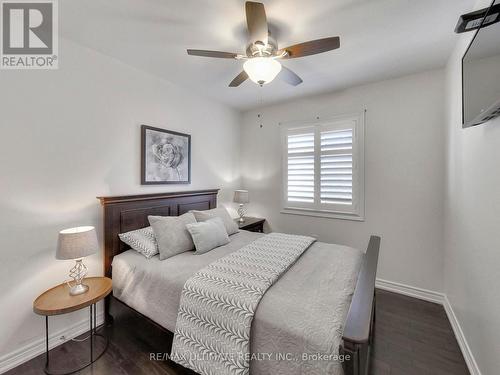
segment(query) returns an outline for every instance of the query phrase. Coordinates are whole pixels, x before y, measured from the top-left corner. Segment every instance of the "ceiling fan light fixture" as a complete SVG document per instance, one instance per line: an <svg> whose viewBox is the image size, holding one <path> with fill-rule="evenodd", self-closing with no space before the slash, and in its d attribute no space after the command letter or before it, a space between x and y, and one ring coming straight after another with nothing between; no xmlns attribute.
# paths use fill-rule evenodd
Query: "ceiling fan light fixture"
<svg viewBox="0 0 500 375"><path fill-rule="evenodd" d="M245 54L208 50L188 49L187 54L196 56L227 59L246 60L242 71L229 83L229 87L238 87L248 79L261 86L270 82L279 75L280 79L293 86L297 86L303 82L299 76L287 67L281 65L278 59L292 59L314 55L340 48L340 38L336 36L312 40L279 49L276 38L272 36L268 23L264 3L248 0L245 4L246 19L248 34L248 42L245 48Z"/></svg>
<svg viewBox="0 0 500 375"><path fill-rule="evenodd" d="M281 70L281 64L272 57L255 57L250 59L249 59L244 63L243 68L244 70L252 81L260 85L266 84L272 81L278 74Z"/></svg>

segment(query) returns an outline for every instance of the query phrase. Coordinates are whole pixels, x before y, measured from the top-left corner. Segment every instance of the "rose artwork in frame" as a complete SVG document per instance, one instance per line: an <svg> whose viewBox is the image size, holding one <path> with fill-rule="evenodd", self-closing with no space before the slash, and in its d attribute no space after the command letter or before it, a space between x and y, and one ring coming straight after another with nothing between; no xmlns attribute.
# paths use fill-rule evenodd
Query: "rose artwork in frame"
<svg viewBox="0 0 500 375"><path fill-rule="evenodd" d="M143 125L141 127L141 184L145 185L156 184L189 184L191 181L191 136L186 134L149 126Z"/></svg>

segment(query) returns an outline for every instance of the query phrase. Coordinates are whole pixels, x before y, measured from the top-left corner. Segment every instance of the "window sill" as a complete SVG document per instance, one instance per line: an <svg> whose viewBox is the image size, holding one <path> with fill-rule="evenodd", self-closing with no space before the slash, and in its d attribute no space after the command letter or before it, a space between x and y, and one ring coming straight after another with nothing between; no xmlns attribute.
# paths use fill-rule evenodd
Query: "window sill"
<svg viewBox="0 0 500 375"><path fill-rule="evenodd" d="M293 208L284 208L279 212L283 214L299 215L315 217L334 219L348 220L353 221L365 221L365 217L360 215L354 214L342 213L330 211L313 210L309 209Z"/></svg>

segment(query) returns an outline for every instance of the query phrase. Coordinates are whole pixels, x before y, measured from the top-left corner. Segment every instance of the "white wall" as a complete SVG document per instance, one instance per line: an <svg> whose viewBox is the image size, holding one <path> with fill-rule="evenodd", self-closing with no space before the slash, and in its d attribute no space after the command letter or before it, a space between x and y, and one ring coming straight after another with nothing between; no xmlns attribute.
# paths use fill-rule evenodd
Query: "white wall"
<svg viewBox="0 0 500 375"><path fill-rule="evenodd" d="M461 129L461 59L473 34L469 33L462 36L447 66L447 139L445 221L444 289L459 321L470 348L483 375L497 374L500 367L500 299L500 177L499 169L500 153L500 118L474 128ZM480 0L477 5L476 9L488 6L491 0Z"/></svg>
<svg viewBox="0 0 500 375"><path fill-rule="evenodd" d="M256 110L244 114L242 133L242 174L243 184L250 192L249 213L267 218L272 230L317 235L321 241L345 244L365 250L370 234L382 235L382 241L378 277L435 291L442 291L442 249L443 209L442 205L444 160L444 71L432 71L401 78L362 86L331 94L316 96L263 109L264 127L260 129ZM281 180L281 155L278 123L302 119L311 120L318 116L325 118L331 115L362 110L367 108L365 146L366 222L360 222L280 214Z"/></svg>
<svg viewBox="0 0 500 375"><path fill-rule="evenodd" d="M32 301L43 290L66 279L71 262L54 260L58 230L78 225L95 225L101 235L101 209L96 196L211 188L224 188L219 197L221 201L230 201L232 189L239 187L239 130L240 114L208 99L199 97L169 83L125 65L116 60L61 39L60 69L56 71L0 71L0 286L0 362L10 358L8 354L44 336L44 319L32 313ZM140 124L146 124L192 134L192 185L144 187L140 185ZM87 312L53 318L51 328L53 332L88 316ZM88 258L90 275L102 275L102 253Z"/></svg>

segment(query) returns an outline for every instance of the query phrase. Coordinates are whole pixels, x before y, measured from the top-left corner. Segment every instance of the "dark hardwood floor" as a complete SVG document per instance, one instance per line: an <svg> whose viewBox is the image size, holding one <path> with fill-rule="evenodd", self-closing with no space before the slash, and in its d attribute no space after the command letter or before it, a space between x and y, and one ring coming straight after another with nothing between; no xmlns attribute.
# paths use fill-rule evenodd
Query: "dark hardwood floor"
<svg viewBox="0 0 500 375"><path fill-rule="evenodd" d="M443 307L439 305L388 292L377 290L377 309L374 346L372 353L372 363L370 375L460 375L469 373L455 338ZM116 322L110 327L103 328L110 337L108 351L93 365L79 372L79 374L106 375L166 375L195 374L171 362L161 360L150 360L151 353L169 353L172 336L166 334L153 325L138 317L120 304L114 302L112 311ZM51 351L51 364L60 369L68 369L76 364L71 360L75 352L80 354L79 361L89 355L88 342L68 342ZM43 374L44 356L42 355L6 373L10 375L18 375ZM97 339L96 346L103 344Z"/></svg>
<svg viewBox="0 0 500 375"><path fill-rule="evenodd" d="M469 374L468 370L446 314L444 308L440 305L388 292L377 290L377 311L375 329L375 336L372 354L372 375L456 375Z"/></svg>

